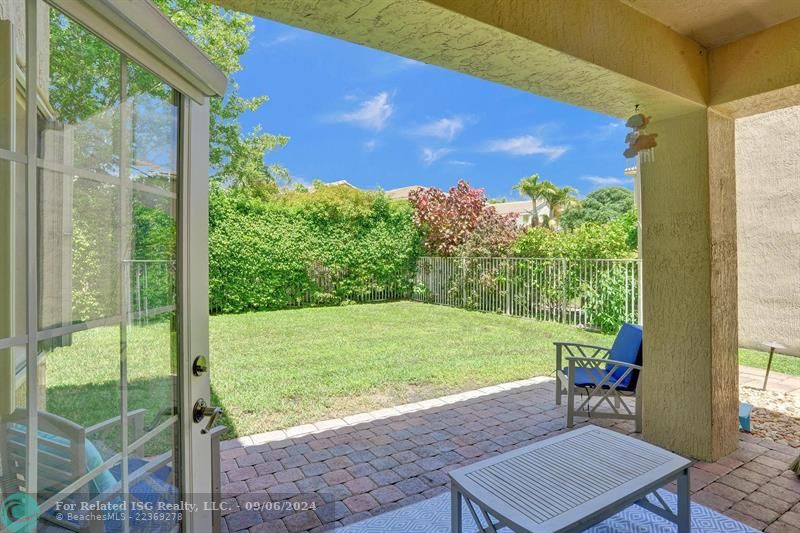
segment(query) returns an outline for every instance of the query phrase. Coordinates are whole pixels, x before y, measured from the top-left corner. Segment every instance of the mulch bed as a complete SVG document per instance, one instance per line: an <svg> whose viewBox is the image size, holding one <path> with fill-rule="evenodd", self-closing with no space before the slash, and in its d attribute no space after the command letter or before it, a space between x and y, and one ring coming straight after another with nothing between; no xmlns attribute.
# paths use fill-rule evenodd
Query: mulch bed
<svg viewBox="0 0 800 533"><path fill-rule="evenodd" d="M780 444L800 448L800 394L790 394L774 391L765 391L743 386L740 390L740 401L746 402L753 405L752 420L752 435L768 439Z"/></svg>

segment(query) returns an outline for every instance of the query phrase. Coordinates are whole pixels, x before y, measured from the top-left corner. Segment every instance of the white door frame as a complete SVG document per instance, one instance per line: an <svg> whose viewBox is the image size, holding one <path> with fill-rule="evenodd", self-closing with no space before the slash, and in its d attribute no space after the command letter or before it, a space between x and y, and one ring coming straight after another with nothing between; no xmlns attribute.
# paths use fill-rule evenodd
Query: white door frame
<svg viewBox="0 0 800 533"><path fill-rule="evenodd" d="M199 355L208 356L208 208L209 96L221 95L225 91L226 77L150 3L119 0L25 0L28 13L26 28L26 99L34 102L38 94L38 18L45 1L71 17L128 57L142 64L180 92L180 139L178 227L178 277L176 281L179 301L178 345L180 356L179 368L182 417L180 424L180 456L181 488L190 512L183 513L183 531L210 531L212 522L212 470L211 435L200 433L207 421L197 424L192 421L191 410L196 400L202 398L211 403L208 372L196 377L192 372L192 361ZM35 184L37 180L37 105L27 105L27 154L23 157L4 149L4 158L27 163L28 196L26 206L28 282L27 287L27 383L29 392L38 388L37 356L38 348L37 243L37 196ZM37 450L37 394L29 393L28 450ZM27 465L29 481L37 478L37 454L33 453ZM33 480L31 490L37 491Z"/></svg>
<svg viewBox="0 0 800 533"><path fill-rule="evenodd" d="M220 459L212 457L210 435L200 433L206 422L194 423L191 416L191 407L201 398L210 403L210 385L208 372L196 377L192 371L192 361L199 356L208 356L208 203L209 103L200 104L184 96L181 100L181 167L179 229L179 275L178 284L180 291L180 346L182 369L182 396L183 418L181 423L184 497L195 511L185 514L186 522L184 526L186 531L211 531L203 527L211 524L212 488L212 462Z"/></svg>

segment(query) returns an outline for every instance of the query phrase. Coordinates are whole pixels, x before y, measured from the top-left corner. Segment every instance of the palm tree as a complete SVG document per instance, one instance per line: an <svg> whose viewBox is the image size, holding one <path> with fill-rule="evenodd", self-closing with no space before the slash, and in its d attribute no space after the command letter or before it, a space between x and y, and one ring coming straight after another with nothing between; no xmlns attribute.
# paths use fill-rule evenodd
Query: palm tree
<svg viewBox="0 0 800 533"><path fill-rule="evenodd" d="M513 189L530 198L533 205L533 216L532 225L536 227L539 223L539 218L537 201L545 196L545 192L554 188L553 184L545 180L540 181L538 173L533 175L523 178L513 187Z"/></svg>
<svg viewBox="0 0 800 533"><path fill-rule="evenodd" d="M576 205L578 201L574 194L577 190L570 186L559 188L549 182L543 182L551 186L542 191L541 195L548 204L550 211L550 220L554 222L556 228L559 227L561 216L566 208Z"/></svg>

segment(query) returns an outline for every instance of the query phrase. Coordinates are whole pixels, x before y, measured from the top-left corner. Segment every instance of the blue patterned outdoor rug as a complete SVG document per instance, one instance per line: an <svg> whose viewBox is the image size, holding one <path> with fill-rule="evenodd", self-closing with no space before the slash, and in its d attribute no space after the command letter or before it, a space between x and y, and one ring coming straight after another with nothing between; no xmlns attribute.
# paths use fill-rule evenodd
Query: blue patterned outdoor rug
<svg viewBox="0 0 800 533"><path fill-rule="evenodd" d="M450 531L450 497L448 493L364 520L346 527L336 529L337 533L445 533ZM634 505L586 531L592 533L672 533L678 529L674 524L638 506ZM704 533L754 532L756 530L701 505L692 502L692 530ZM466 533L476 532L475 524L465 506L462 530ZM676 495L661 489L660 494L673 510L676 508Z"/></svg>

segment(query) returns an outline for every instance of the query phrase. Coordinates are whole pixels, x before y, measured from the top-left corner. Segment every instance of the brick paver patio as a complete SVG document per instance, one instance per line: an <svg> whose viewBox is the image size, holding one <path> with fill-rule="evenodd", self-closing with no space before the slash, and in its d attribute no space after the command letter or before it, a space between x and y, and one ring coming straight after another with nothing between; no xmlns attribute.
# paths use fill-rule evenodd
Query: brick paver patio
<svg viewBox="0 0 800 533"><path fill-rule="evenodd" d="M223 531L280 532L324 531L448 491L448 471L565 431L563 410L554 404L554 381L549 378L537 378L438 399L305 426L224 442L221 457L224 505ZM756 528L774 532L800 531L800 480L787 469L799 450L741 433L739 450L713 463L696 463L691 472L693 500ZM800 394L800 379L773 372L770 381L795 394ZM756 379L761 371L742 369L742 385ZM632 423L620 422L609 426L629 434L633 429Z"/></svg>

